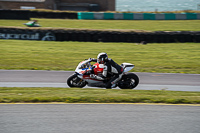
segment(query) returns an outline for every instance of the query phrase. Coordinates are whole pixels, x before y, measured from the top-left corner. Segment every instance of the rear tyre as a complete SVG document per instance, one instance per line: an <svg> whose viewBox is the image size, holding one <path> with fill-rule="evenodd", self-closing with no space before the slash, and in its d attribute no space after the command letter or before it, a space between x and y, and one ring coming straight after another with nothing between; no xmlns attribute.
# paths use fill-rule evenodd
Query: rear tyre
<svg viewBox="0 0 200 133"><path fill-rule="evenodd" d="M124 75L123 76L122 78L118 83L119 88L124 89L132 89L136 87L139 83L139 78L136 74L132 73L128 73Z"/></svg>
<svg viewBox="0 0 200 133"><path fill-rule="evenodd" d="M70 76L67 80L67 85L70 87L75 87L82 88L86 86L86 82L81 79L76 75L78 74L74 74Z"/></svg>

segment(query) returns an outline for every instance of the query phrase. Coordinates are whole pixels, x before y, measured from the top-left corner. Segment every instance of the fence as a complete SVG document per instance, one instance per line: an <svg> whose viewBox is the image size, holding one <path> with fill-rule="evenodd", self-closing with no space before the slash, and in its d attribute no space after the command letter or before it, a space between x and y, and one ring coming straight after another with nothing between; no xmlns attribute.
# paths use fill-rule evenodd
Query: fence
<svg viewBox="0 0 200 133"><path fill-rule="evenodd" d="M105 13L101 12L103 13L84 12L78 12L78 19L94 19L103 20L101 19L110 20L195 20L200 19L200 13L157 13L159 14L151 13Z"/></svg>

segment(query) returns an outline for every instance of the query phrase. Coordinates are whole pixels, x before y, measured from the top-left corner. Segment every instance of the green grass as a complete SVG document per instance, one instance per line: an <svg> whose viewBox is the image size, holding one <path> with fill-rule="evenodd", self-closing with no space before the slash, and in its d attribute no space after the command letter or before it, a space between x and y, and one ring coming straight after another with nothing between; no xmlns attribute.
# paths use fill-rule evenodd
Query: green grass
<svg viewBox="0 0 200 133"><path fill-rule="evenodd" d="M0 103L13 103L36 102L55 102L78 103L162 103L181 104L179 103L188 104L200 104L200 92L187 92L176 91L154 90L126 90L114 89L110 90L102 89L91 89L83 88L85 89L73 88L16 88L0 87Z"/></svg>
<svg viewBox="0 0 200 133"><path fill-rule="evenodd" d="M143 72L152 72L175 73L196 73L200 74L200 50L199 43L174 43L156 44L154 43L146 45L138 45L135 43L104 43L82 42L55 42L33 41L7 40L0 40L0 69L11 69L44 70L74 70L79 62L90 57L95 58L99 52L107 52L110 58L114 59L118 63L129 62L134 64L137 66L132 71ZM140 90L117 90L91 89L83 88L85 89L71 88L16 88L0 87L0 102L3 103L28 102L55 102L78 103L170 103L177 104L179 103L200 104L200 92L183 92L159 90L148 91ZM150 21L151 20L139 21L115 20L78 20L56 19L37 19L43 27L63 28L94 29L109 29L132 30L164 31L200 31L200 20ZM0 20L0 26L5 26L26 27L22 24L28 22L23 20Z"/></svg>
<svg viewBox="0 0 200 133"><path fill-rule="evenodd" d="M65 28L69 28L88 29L111 29L130 30L138 30L157 31L200 31L200 20L151 20L139 20L141 21L135 20L87 20L59 19L43 19L33 18L39 20L39 24L43 27L48 27L59 28L57 27ZM29 22L25 20L0 20L0 26L11 26L22 27L26 27L23 23Z"/></svg>
<svg viewBox="0 0 200 133"><path fill-rule="evenodd" d="M138 45L135 43L105 43L83 42L64 42L34 41L12 40L0 40L0 69L16 69L39 70L74 70L79 62L85 59L91 58L95 58L99 52L107 52L108 56L114 60L119 64L126 62L132 63L136 65L133 71L142 72L151 72L174 73L193 73L200 74L200 43L165 43L155 44L155 43L144 45Z"/></svg>

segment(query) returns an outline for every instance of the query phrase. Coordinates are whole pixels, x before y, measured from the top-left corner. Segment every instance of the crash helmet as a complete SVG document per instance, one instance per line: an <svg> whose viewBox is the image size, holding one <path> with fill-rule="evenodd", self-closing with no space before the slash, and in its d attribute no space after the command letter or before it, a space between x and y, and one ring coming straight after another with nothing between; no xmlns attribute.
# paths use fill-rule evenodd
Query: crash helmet
<svg viewBox="0 0 200 133"><path fill-rule="evenodd" d="M108 55L106 53L102 52L103 53L99 53L97 57L97 62L100 64L104 64L107 60L108 62Z"/></svg>

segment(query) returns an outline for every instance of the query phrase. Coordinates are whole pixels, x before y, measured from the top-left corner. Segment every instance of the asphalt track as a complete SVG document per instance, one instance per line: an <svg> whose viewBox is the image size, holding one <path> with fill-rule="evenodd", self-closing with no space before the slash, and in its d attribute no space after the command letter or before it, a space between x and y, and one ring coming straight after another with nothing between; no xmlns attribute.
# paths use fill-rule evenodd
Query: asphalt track
<svg viewBox="0 0 200 133"><path fill-rule="evenodd" d="M153 105L131 104L0 104L0 133L199 133L200 129L199 122L200 124L200 106L178 105Z"/></svg>
<svg viewBox="0 0 200 133"><path fill-rule="evenodd" d="M72 74L75 72L69 71L53 71L33 70L0 70L0 87L68 87L66 83L66 79ZM164 90L183 91L200 91L200 74L183 74L163 73L135 73L139 76L140 80L140 84L134 89L141 90Z"/></svg>

